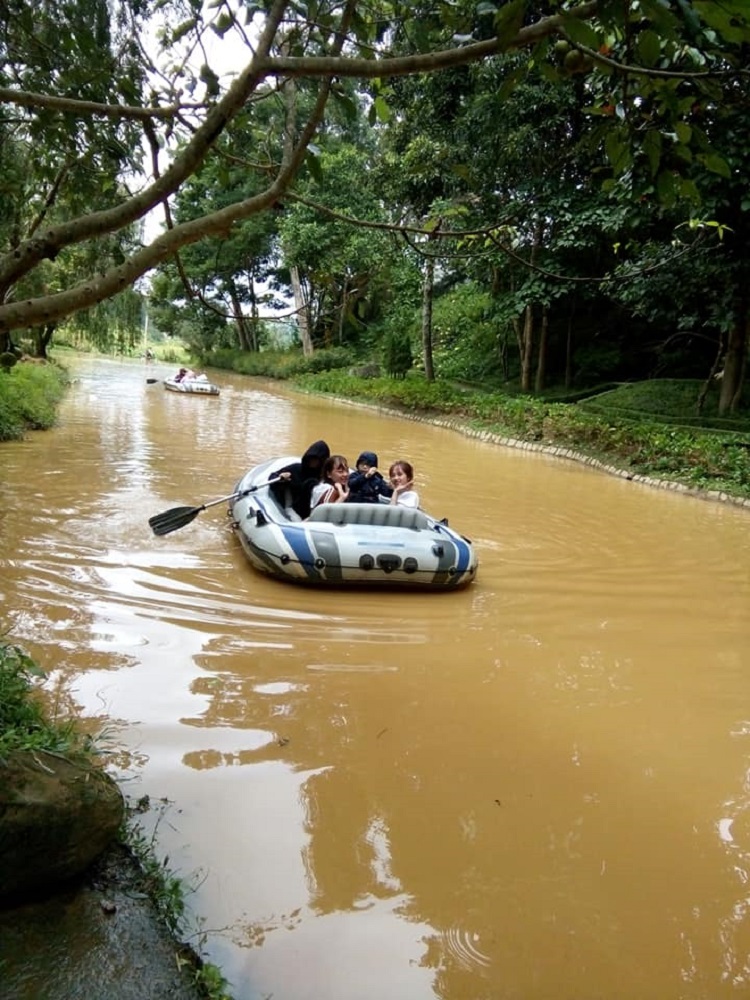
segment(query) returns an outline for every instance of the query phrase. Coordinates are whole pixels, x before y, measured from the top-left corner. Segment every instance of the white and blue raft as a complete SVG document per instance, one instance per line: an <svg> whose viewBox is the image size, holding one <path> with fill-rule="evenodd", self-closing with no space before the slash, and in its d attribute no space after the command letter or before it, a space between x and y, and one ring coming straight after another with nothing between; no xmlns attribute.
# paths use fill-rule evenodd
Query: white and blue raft
<svg viewBox="0 0 750 1000"><path fill-rule="evenodd" d="M293 457L271 460L255 467L239 480L229 501L231 525L253 567L278 579L303 584L343 586L358 585L381 587L445 590L464 587L475 579L478 564L477 555L471 542L448 526L445 521L435 519L422 510L384 503L354 503L320 504L304 522L285 502L283 489L269 489L269 482L279 470L299 460Z"/></svg>

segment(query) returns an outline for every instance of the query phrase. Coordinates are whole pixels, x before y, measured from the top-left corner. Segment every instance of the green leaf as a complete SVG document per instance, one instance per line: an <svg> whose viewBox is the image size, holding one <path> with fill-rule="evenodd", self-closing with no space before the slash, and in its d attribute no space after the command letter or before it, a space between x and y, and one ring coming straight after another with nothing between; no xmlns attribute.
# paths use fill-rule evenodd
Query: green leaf
<svg viewBox="0 0 750 1000"><path fill-rule="evenodd" d="M705 24L717 31L726 41L738 44L750 42L750 11L746 0L724 0L720 3L715 0L694 0L693 6Z"/></svg>
<svg viewBox="0 0 750 1000"><path fill-rule="evenodd" d="M210 26L214 33L222 38L235 22L234 16L225 10L224 9L214 23L213 21Z"/></svg>
<svg viewBox="0 0 750 1000"><path fill-rule="evenodd" d="M662 138L660 133L654 130L650 130L645 135L642 146L649 162L650 171L652 176L656 175L660 164L662 148Z"/></svg>
<svg viewBox="0 0 750 1000"><path fill-rule="evenodd" d="M199 77L206 87L207 94L212 97L217 96L220 91L220 85L219 78L209 65L205 64L200 68Z"/></svg>
<svg viewBox="0 0 750 1000"><path fill-rule="evenodd" d="M701 158L703 163L708 170L719 175L728 180L731 176L731 171L725 159L716 153L710 153Z"/></svg>
<svg viewBox="0 0 750 1000"><path fill-rule="evenodd" d="M701 202L701 197L695 182L689 179L683 178L680 184L680 196L684 199L696 205Z"/></svg>
<svg viewBox="0 0 750 1000"><path fill-rule="evenodd" d="M172 32L172 43L177 42L189 32L194 29L197 23L197 18L191 18L179 24Z"/></svg>
<svg viewBox="0 0 750 1000"><path fill-rule="evenodd" d="M344 92L340 87L332 87L332 98L342 110L346 119L350 122L356 121L359 112L359 108L357 104L348 93Z"/></svg>
<svg viewBox="0 0 750 1000"><path fill-rule="evenodd" d="M623 141L619 133L615 131L612 131L607 134L605 141L605 152L612 168L616 176L620 175L630 166L631 160L630 150L628 144Z"/></svg>
<svg viewBox="0 0 750 1000"><path fill-rule="evenodd" d="M692 136L692 130L691 126L684 122L675 122L674 129L680 143L685 145L689 144Z"/></svg>
<svg viewBox="0 0 750 1000"><path fill-rule="evenodd" d="M662 51L660 37L653 31L647 30L642 32L638 36L636 46L639 58L643 65L650 67L655 66L659 59Z"/></svg>
<svg viewBox="0 0 750 1000"><path fill-rule="evenodd" d="M319 184L322 184L324 180L324 173L320 162L320 158L316 153L317 151L311 146L308 148L305 160L305 165L313 179Z"/></svg>
<svg viewBox="0 0 750 1000"><path fill-rule="evenodd" d="M600 36L588 23L576 18L563 16L563 29L565 33L572 41L591 49L598 50L600 43Z"/></svg>
<svg viewBox="0 0 750 1000"><path fill-rule="evenodd" d="M656 188L660 202L665 205L671 205L675 202L676 192L675 179L674 174L670 171L665 170L660 172L656 181Z"/></svg>
<svg viewBox="0 0 750 1000"><path fill-rule="evenodd" d="M496 34L502 49L505 50L511 46L523 24L526 5L525 0L512 0L500 9L495 19L494 25Z"/></svg>
<svg viewBox="0 0 750 1000"><path fill-rule="evenodd" d="M390 108L386 100L382 95L378 95L375 100L374 103L375 112L377 120L383 123L389 122L392 116Z"/></svg>

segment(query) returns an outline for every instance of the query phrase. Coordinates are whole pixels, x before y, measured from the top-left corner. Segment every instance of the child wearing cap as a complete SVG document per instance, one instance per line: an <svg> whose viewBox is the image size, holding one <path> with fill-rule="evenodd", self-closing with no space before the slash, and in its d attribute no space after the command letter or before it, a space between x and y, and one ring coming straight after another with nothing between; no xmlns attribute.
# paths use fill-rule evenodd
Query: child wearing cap
<svg viewBox="0 0 750 1000"><path fill-rule="evenodd" d="M386 502L391 496L393 491L377 468L378 458L374 452L363 451L358 458L355 471L351 472L348 482L349 492L347 502L366 503L379 503L382 496Z"/></svg>

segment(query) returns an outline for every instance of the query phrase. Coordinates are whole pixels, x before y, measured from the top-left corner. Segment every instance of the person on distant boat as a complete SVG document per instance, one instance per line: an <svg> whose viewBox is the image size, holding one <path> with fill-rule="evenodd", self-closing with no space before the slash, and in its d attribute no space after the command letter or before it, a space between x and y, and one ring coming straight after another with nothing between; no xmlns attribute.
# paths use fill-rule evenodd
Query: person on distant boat
<svg viewBox="0 0 750 1000"><path fill-rule="evenodd" d="M389 477L393 492L389 502L393 505L399 505L418 509L420 503L419 493L414 489L414 468L408 461L398 460L389 467Z"/></svg>
<svg viewBox="0 0 750 1000"><path fill-rule="evenodd" d="M355 471L351 472L348 483L349 495L347 502L366 503L379 503L382 497L385 501L390 498L393 492L392 487L387 484L383 476L378 469L378 458L376 453L369 451L363 451L358 458Z"/></svg>
<svg viewBox="0 0 750 1000"><path fill-rule="evenodd" d="M312 490L322 479L324 462L330 457L330 448L324 440L319 440L310 445L302 456L301 461L293 463L270 475L270 489L278 501L289 511L290 509L302 520L310 515L310 502Z"/></svg>
<svg viewBox="0 0 750 1000"><path fill-rule="evenodd" d="M349 496L348 482L350 474L350 470L347 459L341 455L332 455L326 461L323 467L323 480L313 487L310 502L311 511L321 504L345 502Z"/></svg>

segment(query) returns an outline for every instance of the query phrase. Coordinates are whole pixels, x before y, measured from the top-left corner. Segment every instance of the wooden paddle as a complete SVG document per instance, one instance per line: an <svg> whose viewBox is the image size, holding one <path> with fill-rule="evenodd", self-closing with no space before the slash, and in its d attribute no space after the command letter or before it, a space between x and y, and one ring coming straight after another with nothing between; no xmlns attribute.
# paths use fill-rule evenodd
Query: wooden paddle
<svg viewBox="0 0 750 1000"><path fill-rule="evenodd" d="M222 503L231 501L250 494L268 485L269 481L239 492L204 503L199 506L179 506L155 515L150 518L148 523L155 535L162 536L186 526L194 520L200 512L208 508Z"/></svg>

